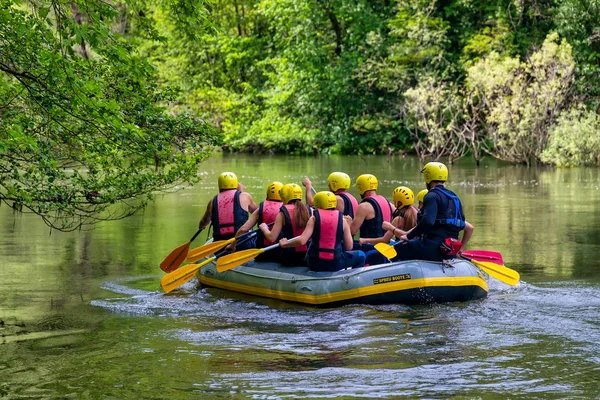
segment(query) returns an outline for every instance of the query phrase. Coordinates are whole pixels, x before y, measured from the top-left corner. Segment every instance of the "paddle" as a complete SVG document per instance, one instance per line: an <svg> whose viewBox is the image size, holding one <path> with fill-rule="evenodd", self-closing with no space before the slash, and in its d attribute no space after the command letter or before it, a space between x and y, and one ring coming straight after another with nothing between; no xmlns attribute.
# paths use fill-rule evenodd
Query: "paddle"
<svg viewBox="0 0 600 400"><path fill-rule="evenodd" d="M176 248L161 262L160 267L164 272L170 272L178 268L186 259L191 242L201 233L203 229L199 229L187 243L181 245Z"/></svg>
<svg viewBox="0 0 600 400"><path fill-rule="evenodd" d="M519 284L520 276L518 272L507 267L497 264L491 262L479 261L463 256L459 256L462 258L473 263L491 276L499 280L512 286Z"/></svg>
<svg viewBox="0 0 600 400"><path fill-rule="evenodd" d="M375 249L379 252L385 257L390 260L395 257L396 257L397 253L393 245L397 243L398 242L392 242L391 244L387 244L382 242L374 245Z"/></svg>
<svg viewBox="0 0 600 400"><path fill-rule="evenodd" d="M504 265L503 259L501 253L493 251L481 250L468 250L461 253L465 256L480 261L490 261L500 265Z"/></svg>
<svg viewBox="0 0 600 400"><path fill-rule="evenodd" d="M192 263L200 259L210 255L234 242L247 237L258 232L258 229L256 229L245 233L233 238L209 243L202 246L196 248L190 251L187 257L188 262ZM268 224L269 228L275 222Z"/></svg>
<svg viewBox="0 0 600 400"><path fill-rule="evenodd" d="M224 272L228 270L236 267L252 260L264 252L272 250L280 246L280 244L278 243L264 248L256 249L251 249L239 251L225 256L217 260L217 264L216 268L217 272ZM299 238L299 236L289 239L289 243L290 242Z"/></svg>
<svg viewBox="0 0 600 400"><path fill-rule="evenodd" d="M478 261L472 258L469 258L465 256L459 256L462 258L474 264L493 277L503 282L513 286L518 284L520 277L518 272L504 266L490 262L482 261ZM397 253L393 245L389 245L384 243L379 243L375 245L375 249L387 258L390 259L395 257Z"/></svg>
<svg viewBox="0 0 600 400"><path fill-rule="evenodd" d="M200 263L196 264L188 264L169 273L162 277L161 282L161 286L164 291L168 293L192 279L196 275L198 270L204 266L215 260L219 256L221 252L214 256ZM225 252L226 250L221 251Z"/></svg>
<svg viewBox="0 0 600 400"><path fill-rule="evenodd" d="M229 251L228 249L223 249L212 257L200 263L189 264L175 270L165 275L161 280L161 286L166 293L168 293L192 279L196 274L199 269L208 264ZM251 239L255 235L246 235L245 239L240 240L239 244L243 243ZM250 233L255 233L255 231L251 231Z"/></svg>

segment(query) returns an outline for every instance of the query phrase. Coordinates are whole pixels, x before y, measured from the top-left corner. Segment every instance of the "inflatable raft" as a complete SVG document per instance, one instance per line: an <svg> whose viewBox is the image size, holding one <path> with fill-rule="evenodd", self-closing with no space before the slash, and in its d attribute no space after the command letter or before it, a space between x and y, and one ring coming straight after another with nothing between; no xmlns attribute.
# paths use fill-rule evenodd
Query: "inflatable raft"
<svg viewBox="0 0 600 400"><path fill-rule="evenodd" d="M488 291L487 283L481 270L474 265L466 261L455 259L442 262L435 262L415 260L384 264L334 272L314 272L305 267L287 267L276 263L251 261L239 267L220 273L216 272L216 265L212 262L199 270L198 278L201 285L259 296L312 305L341 305L350 303L375 304L421 304L466 301L486 298Z"/></svg>

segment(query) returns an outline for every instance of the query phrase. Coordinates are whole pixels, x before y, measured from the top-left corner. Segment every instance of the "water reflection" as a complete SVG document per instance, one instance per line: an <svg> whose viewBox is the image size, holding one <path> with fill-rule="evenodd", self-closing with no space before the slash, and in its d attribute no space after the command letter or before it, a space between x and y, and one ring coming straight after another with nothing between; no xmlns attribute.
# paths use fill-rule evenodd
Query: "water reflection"
<svg viewBox="0 0 600 400"><path fill-rule="evenodd" d="M422 306L349 306L333 309L318 309L212 289L197 290L192 282L167 296L160 292L158 263L175 247L190 239L207 202L216 193L215 177L224 170L234 170L255 198L262 200L267 182L277 179L288 183L309 175L317 189L325 188L328 173L342 169L354 178L361 173L374 173L380 180L380 192L389 196L397 185L406 185L416 190L423 188L417 159L396 157L284 157L217 156L203 166L202 183L169 196L161 196L142 213L130 219L98 225L93 231L51 233L35 216L14 214L8 207L0 208L2 263L0 267L0 330L6 342L0 345L0 365L5 381L0 380L0 398L193 398L197 397L258 398L397 397L595 397L600 390L596 377L600 368L600 351L597 344L600 315L600 258L599 173L596 169L556 170L510 166L487 159L479 169L467 160L450 167L450 187L462 197L468 219L477 227L470 247L500 251L507 265L519 271L524 281L514 289L491 279L489 299L469 303Z"/></svg>

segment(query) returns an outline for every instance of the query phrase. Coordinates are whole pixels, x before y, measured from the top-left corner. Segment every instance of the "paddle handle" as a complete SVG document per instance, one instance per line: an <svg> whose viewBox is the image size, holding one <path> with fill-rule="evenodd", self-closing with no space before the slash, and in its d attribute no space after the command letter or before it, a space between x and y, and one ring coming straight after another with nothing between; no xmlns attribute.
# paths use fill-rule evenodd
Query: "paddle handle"
<svg viewBox="0 0 600 400"><path fill-rule="evenodd" d="M251 230L236 237L236 241L240 239L241 238L245 237L254 233L256 233L260 230L258 228L257 229ZM266 225L269 227L272 227L274 224L274 222L272 222Z"/></svg>
<svg viewBox="0 0 600 400"><path fill-rule="evenodd" d="M195 238L202 232L204 228L199 228L198 230L193 236L190 240L190 242L194 241Z"/></svg>

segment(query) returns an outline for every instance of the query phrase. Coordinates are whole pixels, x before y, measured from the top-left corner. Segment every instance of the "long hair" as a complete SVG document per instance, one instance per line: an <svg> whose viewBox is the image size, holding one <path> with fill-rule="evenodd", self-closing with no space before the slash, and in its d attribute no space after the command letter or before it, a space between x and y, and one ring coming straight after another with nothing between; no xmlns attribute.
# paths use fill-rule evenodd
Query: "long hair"
<svg viewBox="0 0 600 400"><path fill-rule="evenodd" d="M412 206L404 206L404 207L396 209L393 214L393 217L401 217L400 223L398 228L404 231L407 231L411 229L416 226L417 220L417 213L416 209Z"/></svg>
<svg viewBox="0 0 600 400"><path fill-rule="evenodd" d="M304 203L300 199L296 199L289 202L288 204L293 204L295 208L293 218L293 222L296 227L300 229L305 228L310 217L308 209Z"/></svg>

